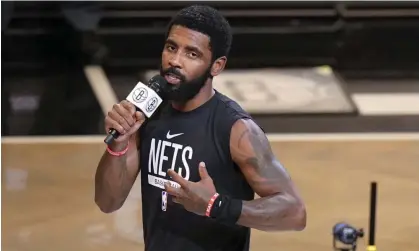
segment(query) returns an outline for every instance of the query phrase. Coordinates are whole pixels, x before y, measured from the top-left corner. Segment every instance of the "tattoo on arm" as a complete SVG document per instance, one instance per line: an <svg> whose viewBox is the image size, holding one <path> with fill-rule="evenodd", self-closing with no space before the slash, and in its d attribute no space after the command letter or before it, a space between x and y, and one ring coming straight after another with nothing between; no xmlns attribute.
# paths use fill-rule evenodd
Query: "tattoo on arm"
<svg viewBox="0 0 419 251"><path fill-rule="evenodd" d="M239 120L233 127L231 135L231 142L230 146L233 159L238 165L252 188L261 198L250 201L243 201L242 215L239 219L238 224L257 229L267 231L301 229L301 225L305 224L305 211L301 199L298 195L289 175L285 169L274 156L268 140L263 131L251 120Z"/></svg>
<svg viewBox="0 0 419 251"><path fill-rule="evenodd" d="M251 121L243 121L241 126L237 126L241 132L235 143L236 147L233 146L233 158L240 167L242 171L245 175L249 183L255 191L257 193L262 196L270 195L274 193L278 193L282 190L281 185L283 186L289 182L290 177L287 172L276 159L271 149L269 142L264 133L259 127Z"/></svg>

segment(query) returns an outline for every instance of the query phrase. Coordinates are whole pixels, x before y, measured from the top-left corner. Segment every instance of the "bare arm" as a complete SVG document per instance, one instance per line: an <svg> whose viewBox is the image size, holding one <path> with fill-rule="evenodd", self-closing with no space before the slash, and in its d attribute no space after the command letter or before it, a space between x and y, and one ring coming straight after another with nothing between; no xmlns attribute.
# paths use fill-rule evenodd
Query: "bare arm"
<svg viewBox="0 0 419 251"><path fill-rule="evenodd" d="M137 141L134 133L129 140L129 149L125 155L119 157L113 156L106 151L104 153L98 165L95 177L95 202L104 213L111 213L121 208L127 197L134 183L139 172L139 158L137 150ZM126 147L127 143L120 143L114 144L109 147L115 151L121 151Z"/></svg>
<svg viewBox="0 0 419 251"><path fill-rule="evenodd" d="M144 116L140 112L136 111L135 107L127 101L123 101L119 104L116 104L108 114L105 119L105 128L107 132L110 128L114 128L119 131L121 135L108 147L115 152L119 152L129 146L128 151L122 156L114 156L105 151L97 167L95 178L95 202L103 212L108 213L113 212L121 207L125 201L134 183L139 172L138 135L138 131L144 120Z"/></svg>
<svg viewBox="0 0 419 251"><path fill-rule="evenodd" d="M242 211L237 224L265 231L301 230L305 228L306 220L306 213L304 204L288 174L273 154L269 143L263 131L251 120L239 120L234 125L231 132L230 144L230 148L233 159L240 168L245 177L255 192L261 197L250 201L243 201Z"/></svg>

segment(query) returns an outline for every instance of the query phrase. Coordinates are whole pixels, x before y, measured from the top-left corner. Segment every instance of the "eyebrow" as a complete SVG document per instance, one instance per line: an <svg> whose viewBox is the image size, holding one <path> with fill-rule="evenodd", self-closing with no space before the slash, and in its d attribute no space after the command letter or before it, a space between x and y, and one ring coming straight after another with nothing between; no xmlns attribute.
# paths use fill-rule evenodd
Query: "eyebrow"
<svg viewBox="0 0 419 251"><path fill-rule="evenodd" d="M186 48L186 49L190 51L193 51L201 55L203 55L203 52L197 47L188 45L184 47ZM171 39L169 37L166 41L166 43L171 44L177 46L177 43Z"/></svg>

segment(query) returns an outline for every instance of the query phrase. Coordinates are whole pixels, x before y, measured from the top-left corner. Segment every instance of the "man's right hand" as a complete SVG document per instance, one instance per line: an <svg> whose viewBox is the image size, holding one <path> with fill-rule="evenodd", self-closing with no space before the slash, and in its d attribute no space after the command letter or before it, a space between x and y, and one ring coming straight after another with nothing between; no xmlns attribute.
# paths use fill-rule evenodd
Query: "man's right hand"
<svg viewBox="0 0 419 251"><path fill-rule="evenodd" d="M131 135L135 133L140 127L144 121L145 117L143 113L136 110L135 106L131 103L125 100L120 103L113 106L112 110L108 112L107 116L105 118L105 129L108 133L111 127L116 130L121 134L118 138L114 140L114 144L121 145L126 145Z"/></svg>

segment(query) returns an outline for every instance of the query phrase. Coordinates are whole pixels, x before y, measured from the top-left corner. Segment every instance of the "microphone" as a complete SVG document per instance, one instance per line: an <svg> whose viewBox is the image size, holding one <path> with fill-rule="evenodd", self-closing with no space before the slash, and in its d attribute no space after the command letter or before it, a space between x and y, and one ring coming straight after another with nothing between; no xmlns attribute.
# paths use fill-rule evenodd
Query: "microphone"
<svg viewBox="0 0 419 251"><path fill-rule="evenodd" d="M143 84L142 82L138 82L131 92L127 96L126 100L135 105L137 111L141 111L145 115L146 119L151 117L163 101L165 90L167 90L167 82L165 78L160 75L156 75L150 79L147 85ZM110 128L109 133L105 139L104 142L109 145L116 139L119 137L120 133L116 130L114 128Z"/></svg>
<svg viewBox="0 0 419 251"><path fill-rule="evenodd" d="M355 251L357 248L357 240L358 238L362 238L364 236L364 232L362 228L361 229L357 229L354 227L346 223L342 222L335 224L333 228L333 239L334 249L336 250ZM351 246L351 248L345 247L338 247L337 243L338 241L347 246Z"/></svg>

